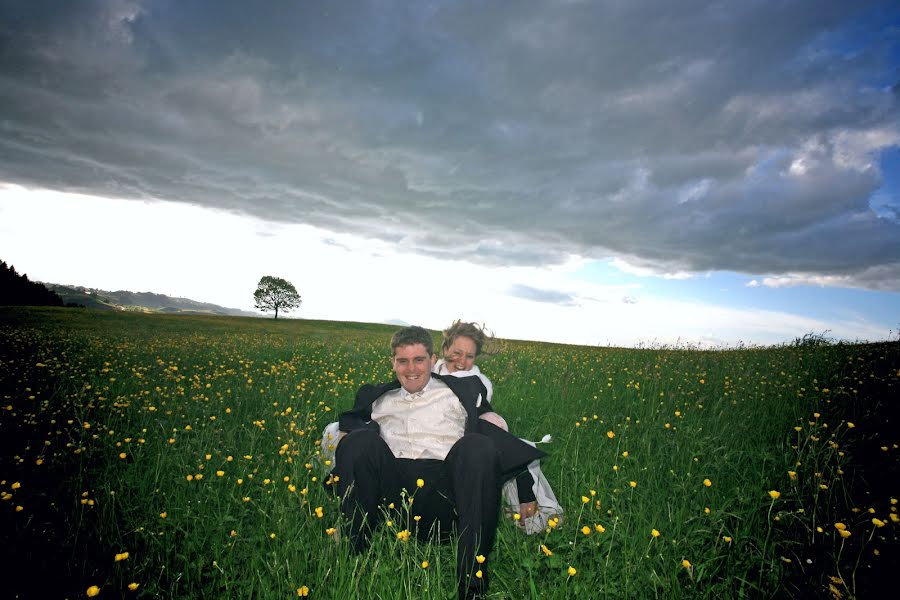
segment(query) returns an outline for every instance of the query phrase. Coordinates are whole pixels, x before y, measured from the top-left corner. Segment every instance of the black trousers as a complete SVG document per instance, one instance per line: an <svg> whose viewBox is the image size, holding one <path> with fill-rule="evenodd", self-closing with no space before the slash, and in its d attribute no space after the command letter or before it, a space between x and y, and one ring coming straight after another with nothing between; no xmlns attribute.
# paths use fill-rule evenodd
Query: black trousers
<svg viewBox="0 0 900 600"><path fill-rule="evenodd" d="M396 459L377 431L359 430L350 433L341 440L336 451L338 485L343 515L350 524L350 539L355 551L362 552L369 547L371 532L382 520L389 504L394 503L397 518L421 540L434 539L446 540L454 528L458 534L457 567L460 596L485 591L487 580L487 561L479 566L474 558L478 555L488 556L493 546L498 522L502 481L497 450L493 441L485 435L474 433L465 435L454 444L444 461ZM403 504L413 497L408 524L403 520L407 514ZM422 488L417 487L417 478L425 481ZM479 569L483 572L481 579L474 575Z"/></svg>

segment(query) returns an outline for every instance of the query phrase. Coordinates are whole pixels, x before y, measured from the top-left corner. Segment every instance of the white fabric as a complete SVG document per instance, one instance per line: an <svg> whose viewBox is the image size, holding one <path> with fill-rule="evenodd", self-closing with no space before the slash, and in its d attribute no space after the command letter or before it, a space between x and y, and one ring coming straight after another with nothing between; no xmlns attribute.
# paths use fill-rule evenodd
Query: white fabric
<svg viewBox="0 0 900 600"><path fill-rule="evenodd" d="M433 371L441 375L445 375L450 374L457 377L463 377L475 375L479 377L487 390L487 400L490 404L492 400L493 390L491 381L483 374L477 365L473 365L472 369L465 371L456 371L451 373L447 368L444 359L439 359L434 366ZM480 402L478 402L476 406L480 406Z"/></svg>
<svg viewBox="0 0 900 600"><path fill-rule="evenodd" d="M371 414L372 420L378 423L381 435L396 458L409 459L431 459L444 460L452 447L465 434L466 413L462 404L446 384L432 377L421 393L410 394L401 388L387 392L374 402Z"/></svg>
<svg viewBox="0 0 900 600"><path fill-rule="evenodd" d="M559 503L550 485L540 467L540 461L534 460L528 466L528 470L534 481L532 488L538 507L537 512L532 516L518 521L518 526L524 530L526 534L531 535L545 532L548 526L548 521L552 518L558 518L561 525L563 518L563 509ZM505 482L503 489L503 496L507 506L507 511L518 512L520 505L516 481L515 479ZM532 446L536 446L535 442L523 440ZM544 436L542 442L548 441L549 436Z"/></svg>

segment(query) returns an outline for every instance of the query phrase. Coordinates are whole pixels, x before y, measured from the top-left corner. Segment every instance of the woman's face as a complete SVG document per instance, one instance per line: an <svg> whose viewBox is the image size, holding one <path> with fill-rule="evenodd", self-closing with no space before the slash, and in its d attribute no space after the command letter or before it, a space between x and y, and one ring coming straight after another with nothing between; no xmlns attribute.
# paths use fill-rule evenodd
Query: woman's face
<svg viewBox="0 0 900 600"><path fill-rule="evenodd" d="M476 344L471 338L463 336L458 336L449 347L444 350L444 358L448 371L451 373L458 371L466 371L471 370L475 363L476 355Z"/></svg>

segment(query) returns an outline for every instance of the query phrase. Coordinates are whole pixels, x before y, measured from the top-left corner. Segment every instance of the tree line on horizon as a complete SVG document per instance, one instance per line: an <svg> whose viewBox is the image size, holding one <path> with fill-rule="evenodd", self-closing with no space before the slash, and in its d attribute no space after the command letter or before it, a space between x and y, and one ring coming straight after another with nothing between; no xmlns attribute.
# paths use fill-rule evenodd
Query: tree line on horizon
<svg viewBox="0 0 900 600"><path fill-rule="evenodd" d="M9 265L4 261L0 261L0 305L11 306L64 306L64 302L60 296L40 283L29 280L27 274L19 274L13 265Z"/></svg>

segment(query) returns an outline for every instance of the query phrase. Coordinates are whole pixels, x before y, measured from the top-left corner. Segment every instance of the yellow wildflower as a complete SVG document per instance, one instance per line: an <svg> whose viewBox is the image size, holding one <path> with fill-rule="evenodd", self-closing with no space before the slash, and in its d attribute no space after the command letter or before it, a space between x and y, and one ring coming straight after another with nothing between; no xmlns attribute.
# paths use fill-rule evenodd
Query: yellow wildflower
<svg viewBox="0 0 900 600"><path fill-rule="evenodd" d="M398 540L405 542L409 540L410 536L410 531L405 529L401 531L399 531L396 535Z"/></svg>
<svg viewBox="0 0 900 600"><path fill-rule="evenodd" d="M573 567L569 566L567 570L568 576L571 577L575 576L577 574L577 570Z"/></svg>
<svg viewBox="0 0 900 600"><path fill-rule="evenodd" d="M591 531L591 528L587 526L583 526L581 530L584 536L590 535Z"/></svg>
<svg viewBox="0 0 900 600"><path fill-rule="evenodd" d="M733 538L729 536L723 536L723 541L725 541L727 543L731 543L733 540Z"/></svg>
<svg viewBox="0 0 900 600"><path fill-rule="evenodd" d="M429 563L426 559L425 561L422 561L421 566L422 569L426 569L429 567Z"/></svg>
<svg viewBox="0 0 900 600"><path fill-rule="evenodd" d="M423 479L420 478L416 480L416 484L418 488L420 488L424 487L425 483Z"/></svg>
<svg viewBox="0 0 900 600"><path fill-rule="evenodd" d="M308 597L309 595L309 589L306 585L302 585L301 587L297 589L297 596L300 597Z"/></svg>
<svg viewBox="0 0 900 600"><path fill-rule="evenodd" d="M786 473L788 473L790 479L792 480L796 480L797 478L797 473L794 471L790 471L790 470Z"/></svg>
<svg viewBox="0 0 900 600"><path fill-rule="evenodd" d="M581 500L583 504L586 504L590 502L590 499L586 496L581 496Z"/></svg>
<svg viewBox="0 0 900 600"><path fill-rule="evenodd" d="M226 473L222 470L218 470L217 469L216 474L219 477L223 477L225 474Z"/></svg>
<svg viewBox="0 0 900 600"><path fill-rule="evenodd" d="M780 493L779 491L775 490L770 490L768 493L770 497L774 500L779 498L781 494Z"/></svg>
<svg viewBox="0 0 900 600"><path fill-rule="evenodd" d="M637 483L635 481L631 481L630 480L629 485L631 488L635 488L637 487Z"/></svg>
<svg viewBox="0 0 900 600"><path fill-rule="evenodd" d="M486 558L485 556L479 554L475 557L478 564L482 564L485 562Z"/></svg>
<svg viewBox="0 0 900 600"><path fill-rule="evenodd" d="M100 594L100 589L97 585L93 585L86 589L86 595L89 597L95 597Z"/></svg>
<svg viewBox="0 0 900 600"><path fill-rule="evenodd" d="M605 532L605 528L601 525L599 524L595 524L594 529L599 533L603 533Z"/></svg>
<svg viewBox="0 0 900 600"><path fill-rule="evenodd" d="M547 545L541 544L540 548L543 553L548 557L553 555L553 552L546 546Z"/></svg>
<svg viewBox="0 0 900 600"><path fill-rule="evenodd" d="M132 582L127 586L130 591L134 591L138 589L139 585L138 583L134 582Z"/></svg>
<svg viewBox="0 0 900 600"><path fill-rule="evenodd" d="M608 431L607 434L606 434L609 439L613 439L614 438L616 434L612 431Z"/></svg>
<svg viewBox="0 0 900 600"><path fill-rule="evenodd" d="M709 480L708 478L703 480L703 485L706 487L711 487L712 483L710 479Z"/></svg>
<svg viewBox="0 0 900 600"><path fill-rule="evenodd" d="M117 562L128 559L129 557L129 553L127 552L122 552L124 553L119 553L115 554L114 559L115 562Z"/></svg>
<svg viewBox="0 0 900 600"><path fill-rule="evenodd" d="M872 518L872 522L876 527L880 528L885 526L885 522L877 518Z"/></svg>
<svg viewBox="0 0 900 600"><path fill-rule="evenodd" d="M841 530L846 530L846 526L844 523L840 522L836 522L834 525L835 528L840 531Z"/></svg>
<svg viewBox="0 0 900 600"><path fill-rule="evenodd" d="M681 564L684 568L689 569L693 566L692 565L689 560L685 559L683 559Z"/></svg>
<svg viewBox="0 0 900 600"><path fill-rule="evenodd" d="M317 506L314 510L316 516L321 519L324 515L322 506Z"/></svg>
<svg viewBox="0 0 900 600"><path fill-rule="evenodd" d="M661 535L659 531L655 528L651 530L651 535L653 538L657 538Z"/></svg>
<svg viewBox="0 0 900 600"><path fill-rule="evenodd" d="M481 569L480 569L476 571L475 576L480 579L483 577L483 573Z"/></svg>

